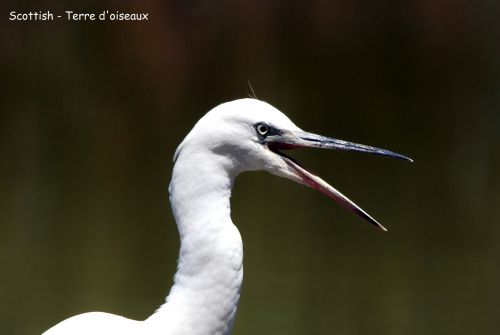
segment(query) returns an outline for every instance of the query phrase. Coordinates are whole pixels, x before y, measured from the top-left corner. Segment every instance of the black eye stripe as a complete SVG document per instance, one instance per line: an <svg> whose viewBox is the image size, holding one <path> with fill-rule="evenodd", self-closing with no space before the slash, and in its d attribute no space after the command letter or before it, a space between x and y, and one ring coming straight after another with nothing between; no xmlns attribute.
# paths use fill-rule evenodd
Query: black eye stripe
<svg viewBox="0 0 500 335"><path fill-rule="evenodd" d="M260 122L256 124L255 123L254 127L259 137L263 137L276 135L280 135L282 132L278 129L269 125L268 124L263 122Z"/></svg>

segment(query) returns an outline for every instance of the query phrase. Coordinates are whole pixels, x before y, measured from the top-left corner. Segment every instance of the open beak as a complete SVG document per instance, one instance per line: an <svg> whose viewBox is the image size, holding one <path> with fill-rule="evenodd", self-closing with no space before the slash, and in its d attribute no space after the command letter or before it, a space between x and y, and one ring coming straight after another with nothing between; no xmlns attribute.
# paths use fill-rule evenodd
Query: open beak
<svg viewBox="0 0 500 335"><path fill-rule="evenodd" d="M352 211L361 217L382 230L387 231L385 227L367 213L335 188L319 177L308 171L304 168L295 160L280 151L304 147L310 147L349 151L354 151L395 158L412 162L413 160L405 156L383 149L336 139L301 131L291 131L283 130L276 134L266 137L266 143L269 149L280 156L289 167L294 176L304 184L323 193L344 207Z"/></svg>

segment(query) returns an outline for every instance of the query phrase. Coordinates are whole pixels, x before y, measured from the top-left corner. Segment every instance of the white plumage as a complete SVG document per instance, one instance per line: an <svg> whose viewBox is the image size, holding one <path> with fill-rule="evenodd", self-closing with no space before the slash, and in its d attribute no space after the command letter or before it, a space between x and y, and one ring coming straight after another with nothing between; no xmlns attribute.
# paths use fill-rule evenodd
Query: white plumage
<svg viewBox="0 0 500 335"><path fill-rule="evenodd" d="M230 334L239 300L243 274L243 250L241 237L230 216L230 198L234 179L242 172L252 170L264 170L314 188L324 193L379 227L384 228L361 209L323 180L307 171L281 151L298 147L316 147L365 152L410 160L403 156L384 150L329 138L304 132L282 113L267 103L254 99L243 99L219 105L201 118L177 149L174 158L175 162L169 190L171 205L178 228L181 242L178 266L173 285L165 302L157 311L144 321L137 321L110 314L98 312L84 313L65 320L46 331L44 335L110 335L195 335Z"/></svg>

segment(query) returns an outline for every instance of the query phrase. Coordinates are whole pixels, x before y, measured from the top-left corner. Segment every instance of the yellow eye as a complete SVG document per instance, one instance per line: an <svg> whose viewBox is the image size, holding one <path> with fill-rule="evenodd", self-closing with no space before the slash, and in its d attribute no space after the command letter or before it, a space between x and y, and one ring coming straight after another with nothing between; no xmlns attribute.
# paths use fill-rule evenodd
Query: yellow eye
<svg viewBox="0 0 500 335"><path fill-rule="evenodd" d="M269 131L269 127L265 124L261 123L256 126L256 128L257 132L261 135L266 135Z"/></svg>

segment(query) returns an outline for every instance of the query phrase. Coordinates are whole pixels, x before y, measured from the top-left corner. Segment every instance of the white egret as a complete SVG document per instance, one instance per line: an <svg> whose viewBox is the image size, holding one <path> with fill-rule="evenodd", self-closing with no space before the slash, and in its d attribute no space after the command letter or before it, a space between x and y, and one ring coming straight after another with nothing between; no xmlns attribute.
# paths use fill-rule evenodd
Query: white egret
<svg viewBox="0 0 500 335"><path fill-rule="evenodd" d="M235 177L243 171L263 170L308 186L327 195L381 229L386 229L354 203L316 175L312 174L282 151L302 147L312 147L363 152L407 160L411 159L390 151L304 132L282 113L267 103L254 99L242 99L219 105L200 119L176 150L172 178L169 189L171 205L178 228L181 243L177 271L174 278L174 284L164 303L157 311L144 321L137 321L111 314L99 312L84 313L65 320L46 331L44 335L110 335L197 335L230 334L238 304L243 276L243 249L240 234L230 219L230 195Z"/></svg>

